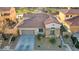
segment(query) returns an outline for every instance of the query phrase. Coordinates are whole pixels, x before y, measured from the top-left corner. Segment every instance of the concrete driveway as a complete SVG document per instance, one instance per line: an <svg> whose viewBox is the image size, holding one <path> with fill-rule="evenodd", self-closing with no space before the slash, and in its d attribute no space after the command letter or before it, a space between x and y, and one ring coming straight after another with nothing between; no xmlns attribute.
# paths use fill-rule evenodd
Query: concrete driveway
<svg viewBox="0 0 79 59"><path fill-rule="evenodd" d="M29 51L33 50L34 46L35 41L34 43L35 37L32 35L21 35L17 44L15 50L20 51Z"/></svg>

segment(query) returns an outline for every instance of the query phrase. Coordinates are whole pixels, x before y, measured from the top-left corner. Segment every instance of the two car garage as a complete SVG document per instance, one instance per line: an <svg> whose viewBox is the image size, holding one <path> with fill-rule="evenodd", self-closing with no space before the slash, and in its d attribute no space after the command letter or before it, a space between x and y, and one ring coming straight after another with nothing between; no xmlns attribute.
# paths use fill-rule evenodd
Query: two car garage
<svg viewBox="0 0 79 59"><path fill-rule="evenodd" d="M36 35L38 32L38 28L22 28L18 29L20 30L20 35Z"/></svg>
<svg viewBox="0 0 79 59"><path fill-rule="evenodd" d="M21 33L22 31L22 35L35 35L34 32L34 30L22 30Z"/></svg>
<svg viewBox="0 0 79 59"><path fill-rule="evenodd" d="M33 50L34 49L35 39L35 31L33 30L21 30L21 35L17 44L15 50L22 51Z"/></svg>

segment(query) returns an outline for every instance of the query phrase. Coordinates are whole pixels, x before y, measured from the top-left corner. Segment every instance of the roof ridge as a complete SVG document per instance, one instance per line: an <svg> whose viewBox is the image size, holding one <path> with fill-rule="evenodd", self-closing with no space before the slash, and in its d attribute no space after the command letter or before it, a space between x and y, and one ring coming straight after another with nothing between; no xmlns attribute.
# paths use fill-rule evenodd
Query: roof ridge
<svg viewBox="0 0 79 59"><path fill-rule="evenodd" d="M66 9L68 10L64 13L67 13L72 9Z"/></svg>

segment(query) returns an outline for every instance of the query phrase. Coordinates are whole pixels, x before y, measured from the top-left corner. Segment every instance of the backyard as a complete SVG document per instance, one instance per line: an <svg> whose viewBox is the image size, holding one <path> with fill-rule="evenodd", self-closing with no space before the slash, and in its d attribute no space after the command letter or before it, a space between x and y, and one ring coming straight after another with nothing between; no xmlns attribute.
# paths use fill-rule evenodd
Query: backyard
<svg viewBox="0 0 79 59"><path fill-rule="evenodd" d="M41 11L47 13L56 13L54 14L58 13L58 10L55 9L50 7L46 8L45 7L41 8L37 7L33 8L33 7L28 8L22 7L24 8L21 8L17 10L16 9L16 14L20 14L29 13L37 13Z"/></svg>

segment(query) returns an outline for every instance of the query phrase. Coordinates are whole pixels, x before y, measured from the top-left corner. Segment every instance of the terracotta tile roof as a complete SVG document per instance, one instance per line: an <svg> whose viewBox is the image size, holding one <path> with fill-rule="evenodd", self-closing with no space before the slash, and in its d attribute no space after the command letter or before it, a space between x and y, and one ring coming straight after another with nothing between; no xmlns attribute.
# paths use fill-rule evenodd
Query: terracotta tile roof
<svg viewBox="0 0 79 59"><path fill-rule="evenodd" d="M64 20L67 22L69 22L71 26L79 26L79 16L77 16Z"/></svg>
<svg viewBox="0 0 79 59"><path fill-rule="evenodd" d="M54 23L58 23L59 25L58 19L57 21L56 17L46 14L42 13L39 13L35 14L27 14L25 15L24 13L24 17L31 17L28 19L26 19L22 22L24 23L18 26L20 28L34 28L39 27L37 28L44 27L46 25L44 24Z"/></svg>
<svg viewBox="0 0 79 59"><path fill-rule="evenodd" d="M12 7L0 7L0 11L9 11L11 8Z"/></svg>
<svg viewBox="0 0 79 59"><path fill-rule="evenodd" d="M58 11L61 11L66 14L79 14L79 9L61 9Z"/></svg>
<svg viewBox="0 0 79 59"><path fill-rule="evenodd" d="M39 13L37 14L30 14L34 17L27 19L26 19L22 22L24 23L18 26L20 28L34 28L39 27L37 28L42 27L44 27L44 22L49 16L47 14ZM30 17L31 17L31 16L30 15Z"/></svg>
<svg viewBox="0 0 79 59"><path fill-rule="evenodd" d="M46 24L55 23L60 24L56 17L52 17L54 16L50 17L43 23Z"/></svg>
<svg viewBox="0 0 79 59"><path fill-rule="evenodd" d="M58 10L64 13L65 13L69 10L67 9L60 9Z"/></svg>
<svg viewBox="0 0 79 59"><path fill-rule="evenodd" d="M79 14L79 9L71 9L67 11L66 14Z"/></svg>
<svg viewBox="0 0 79 59"><path fill-rule="evenodd" d="M35 16L35 14L23 14L23 17L26 18L31 18Z"/></svg>

